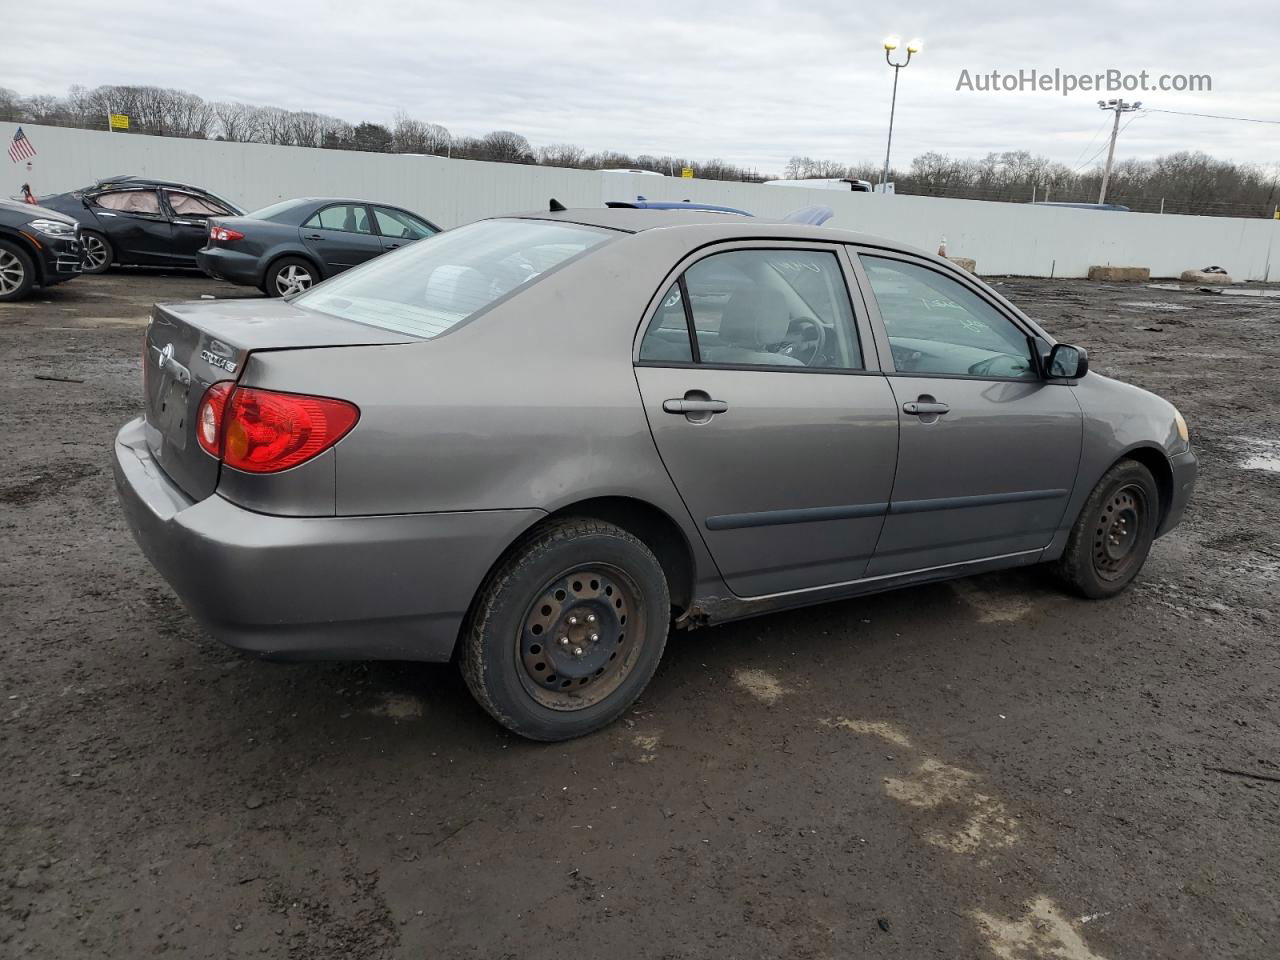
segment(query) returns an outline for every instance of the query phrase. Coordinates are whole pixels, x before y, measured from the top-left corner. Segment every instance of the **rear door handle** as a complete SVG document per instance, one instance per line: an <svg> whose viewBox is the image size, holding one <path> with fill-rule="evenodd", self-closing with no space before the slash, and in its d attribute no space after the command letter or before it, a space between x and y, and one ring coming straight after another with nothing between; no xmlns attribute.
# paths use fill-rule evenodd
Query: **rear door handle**
<svg viewBox="0 0 1280 960"><path fill-rule="evenodd" d="M668 399L663 402L663 411L672 414L705 414L712 415L726 412L728 408L727 402L709 399Z"/></svg>
<svg viewBox="0 0 1280 960"><path fill-rule="evenodd" d="M936 416L948 413L950 409L949 405L943 402L933 401L911 401L903 404L902 409L904 413L917 416Z"/></svg>
<svg viewBox="0 0 1280 960"><path fill-rule="evenodd" d="M317 240L324 239L323 235L319 234L312 234L310 235L306 235L303 239Z"/></svg>

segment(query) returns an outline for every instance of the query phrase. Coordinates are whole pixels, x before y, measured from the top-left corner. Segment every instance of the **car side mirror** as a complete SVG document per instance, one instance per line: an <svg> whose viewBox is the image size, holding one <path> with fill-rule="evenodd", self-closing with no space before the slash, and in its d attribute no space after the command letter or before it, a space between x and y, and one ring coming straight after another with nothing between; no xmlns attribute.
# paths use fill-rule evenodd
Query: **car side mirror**
<svg viewBox="0 0 1280 960"><path fill-rule="evenodd" d="M1080 379L1086 375L1089 368L1087 352L1084 348L1068 344L1058 343L1051 348L1045 364L1046 376L1052 379Z"/></svg>

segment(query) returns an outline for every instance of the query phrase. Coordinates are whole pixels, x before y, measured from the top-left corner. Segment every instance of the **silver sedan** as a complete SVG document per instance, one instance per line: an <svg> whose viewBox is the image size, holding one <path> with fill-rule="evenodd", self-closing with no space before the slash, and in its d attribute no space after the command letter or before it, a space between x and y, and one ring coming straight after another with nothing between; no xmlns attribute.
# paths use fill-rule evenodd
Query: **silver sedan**
<svg viewBox="0 0 1280 960"><path fill-rule="evenodd" d="M1154 539L1180 522L1197 468L1184 420L1168 401L1090 371L1084 349L1058 342L990 287L939 258L871 236L710 212L627 209L563 210L475 222L354 269L287 301L211 301L155 307L146 338L145 414L122 428L115 446L116 480L136 540L207 630L231 645L273 658L457 659L476 699L503 725L531 739L556 740L585 734L618 718L654 675L671 626L687 628L1000 568L1049 563L1072 590L1096 599L1119 593L1139 573Z"/></svg>

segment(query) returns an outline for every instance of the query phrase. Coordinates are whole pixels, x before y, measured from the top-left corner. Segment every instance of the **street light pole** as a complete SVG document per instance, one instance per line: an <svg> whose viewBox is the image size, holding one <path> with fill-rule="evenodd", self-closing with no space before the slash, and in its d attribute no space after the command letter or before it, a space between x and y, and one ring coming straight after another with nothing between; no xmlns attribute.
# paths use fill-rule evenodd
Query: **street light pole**
<svg viewBox="0 0 1280 960"><path fill-rule="evenodd" d="M899 71L910 63L912 55L921 51L922 47L922 40L914 39L908 43L906 59L900 63L895 63L890 55L900 44L899 38L895 36L889 36L883 41L886 63L894 69L894 76L891 100L891 108L886 149L886 154L881 183L881 191L887 193L890 156L894 118L896 110L896 94Z"/></svg>
<svg viewBox="0 0 1280 960"><path fill-rule="evenodd" d="M1141 102L1127 103L1120 98L1107 101L1098 100L1099 109L1114 111L1115 115L1108 153L1099 195L1098 205L1104 204L1108 188L1119 129L1120 116L1122 112L1132 112L1141 108Z"/></svg>

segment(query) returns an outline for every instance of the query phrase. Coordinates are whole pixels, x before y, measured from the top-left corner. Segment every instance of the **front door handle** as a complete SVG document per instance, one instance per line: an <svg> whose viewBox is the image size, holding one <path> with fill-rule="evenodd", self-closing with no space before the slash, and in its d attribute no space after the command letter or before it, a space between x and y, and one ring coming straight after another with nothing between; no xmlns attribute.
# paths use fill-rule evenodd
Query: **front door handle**
<svg viewBox="0 0 1280 960"><path fill-rule="evenodd" d="M323 235L317 234L313 234L309 235L305 235L304 239L315 240L319 240L324 239Z"/></svg>
<svg viewBox="0 0 1280 960"><path fill-rule="evenodd" d="M923 400L907 402L903 404L902 409L904 413L917 416L939 416L948 413L950 409L949 405L943 402Z"/></svg>

